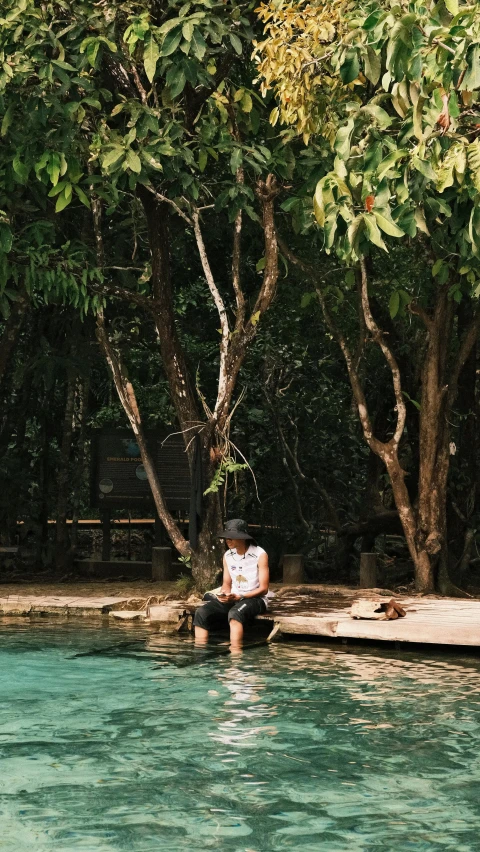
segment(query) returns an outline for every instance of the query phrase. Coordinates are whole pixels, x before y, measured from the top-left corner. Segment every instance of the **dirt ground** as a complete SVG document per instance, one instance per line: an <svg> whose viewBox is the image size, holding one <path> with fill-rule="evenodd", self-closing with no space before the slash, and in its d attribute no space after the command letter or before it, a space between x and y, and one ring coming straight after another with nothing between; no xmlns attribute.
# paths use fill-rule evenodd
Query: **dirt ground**
<svg viewBox="0 0 480 852"><path fill-rule="evenodd" d="M49 581L41 582L42 581L10 582L4 583L0 581L0 598L13 595L32 596L52 596L107 597L147 598L153 595L160 595L173 594L175 590L175 582L135 581L101 580L96 581L88 580L77 580L79 581L62 583Z"/></svg>

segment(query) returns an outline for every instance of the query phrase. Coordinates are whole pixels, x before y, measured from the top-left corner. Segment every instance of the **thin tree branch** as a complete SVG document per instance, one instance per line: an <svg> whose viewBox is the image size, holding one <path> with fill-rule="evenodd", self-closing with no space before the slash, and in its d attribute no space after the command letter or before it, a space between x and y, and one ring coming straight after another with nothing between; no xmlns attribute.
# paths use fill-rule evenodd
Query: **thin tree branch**
<svg viewBox="0 0 480 852"><path fill-rule="evenodd" d="M135 82L138 91L143 105L147 105L148 98L147 93L141 82L139 74L137 69L133 61L131 64L132 72Z"/></svg>
<svg viewBox="0 0 480 852"><path fill-rule="evenodd" d="M88 283L88 289L101 295L109 295L124 301L137 304L152 312L155 311L156 304L155 300L142 294L105 282L101 284L93 283Z"/></svg>
<svg viewBox="0 0 480 852"><path fill-rule="evenodd" d="M245 299L241 285L240 269L241 255L241 240L243 216L241 208L235 217L232 256L232 282L236 300L237 307L235 329L237 332L242 330L244 326L245 314L246 307L245 303ZM230 101L227 108L232 128L232 135L236 142L240 145L242 140L236 119L234 107ZM244 168L241 164L236 171L236 180L237 186L243 186L245 181Z"/></svg>
<svg viewBox="0 0 480 852"><path fill-rule="evenodd" d="M432 318L428 314L416 301L412 301L408 307L408 309L412 314L417 316L421 319L425 326L428 331L431 331L433 324Z"/></svg>
<svg viewBox="0 0 480 852"><path fill-rule="evenodd" d="M384 334L375 321L371 312L368 293L368 280L365 259L361 257L360 264L362 279L362 302L366 325L375 340L380 347L392 373L392 378L397 410L397 423L392 442L397 448L404 430L406 418L406 406L402 391L400 371L396 360L391 349L387 343Z"/></svg>
<svg viewBox="0 0 480 852"><path fill-rule="evenodd" d="M229 347L230 331L227 313L224 301L215 282L208 258L201 230L198 211L194 209L193 218L193 223L195 236L204 274L210 291L219 315L221 331L219 378L217 400L214 413L215 418L220 404L223 399L228 376L227 375L226 363Z"/></svg>
<svg viewBox="0 0 480 852"><path fill-rule="evenodd" d="M311 277L321 306L323 315L328 329L340 347L344 357L352 389L365 438L370 449L382 458L386 446L374 436L373 427L363 389L353 355L344 335L333 319L328 308L325 296L314 268L305 263L289 250L283 241L279 240L279 244L282 252L289 260L300 268ZM328 270L327 275L336 270Z"/></svg>
<svg viewBox="0 0 480 852"><path fill-rule="evenodd" d="M235 330L242 330L244 325L246 304L245 299L241 285L240 269L241 255L242 214L240 209L235 217L234 228L232 259L232 282L237 304ZM244 172L241 166L237 171L236 179L238 183L244 184Z"/></svg>
<svg viewBox="0 0 480 852"><path fill-rule="evenodd" d="M366 334L365 316L364 315L362 303L362 285L361 278L357 276L357 311L359 327L359 332L357 344L353 362L355 370L358 370L361 362L365 346Z"/></svg>
<svg viewBox="0 0 480 852"><path fill-rule="evenodd" d="M152 187L148 186L143 187L152 194L158 201L167 203L174 208L178 215L186 221L189 226L193 226L193 221L176 203L176 202L160 193Z"/></svg>
<svg viewBox="0 0 480 852"><path fill-rule="evenodd" d="M298 456L299 433L297 424L289 417L290 422L295 432L295 439L294 452L286 443L286 447L299 476L307 484L311 483L322 499L327 509L331 521L334 528L338 531L341 527L340 521L336 510L325 488L320 484L315 476L307 477L303 472L300 467Z"/></svg>
<svg viewBox="0 0 480 852"><path fill-rule="evenodd" d="M464 335L453 365L448 386L448 399L449 407L451 407L456 397L458 389L458 382L463 368L471 352L480 331L480 305L475 312L471 322Z"/></svg>
<svg viewBox="0 0 480 852"><path fill-rule="evenodd" d="M259 181L257 185L257 195L261 202L265 249L265 264L262 285L256 301L249 325L254 329L258 320L258 316L263 315L270 305L275 293L278 276L278 249L276 232L274 220L274 200L278 192L276 181L273 174L269 174L265 181Z"/></svg>

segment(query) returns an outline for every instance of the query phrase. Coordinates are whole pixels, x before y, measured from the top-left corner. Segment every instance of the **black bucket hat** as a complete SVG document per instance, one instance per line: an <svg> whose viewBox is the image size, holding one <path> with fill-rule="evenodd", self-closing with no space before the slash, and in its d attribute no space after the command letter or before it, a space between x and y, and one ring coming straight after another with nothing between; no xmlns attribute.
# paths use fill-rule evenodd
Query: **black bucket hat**
<svg viewBox="0 0 480 852"><path fill-rule="evenodd" d="M233 519L226 522L224 530L217 534L217 538L228 539L252 539L252 536L245 521L241 519Z"/></svg>

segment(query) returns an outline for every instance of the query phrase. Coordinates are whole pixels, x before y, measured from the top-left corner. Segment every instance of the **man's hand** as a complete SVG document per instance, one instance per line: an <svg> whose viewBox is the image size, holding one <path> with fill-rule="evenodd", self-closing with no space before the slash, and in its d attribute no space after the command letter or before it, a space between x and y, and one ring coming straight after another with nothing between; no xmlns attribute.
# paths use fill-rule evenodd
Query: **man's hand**
<svg viewBox="0 0 480 852"><path fill-rule="evenodd" d="M240 596L232 594L223 593L219 593L218 598L221 602L229 602L236 601L240 600Z"/></svg>

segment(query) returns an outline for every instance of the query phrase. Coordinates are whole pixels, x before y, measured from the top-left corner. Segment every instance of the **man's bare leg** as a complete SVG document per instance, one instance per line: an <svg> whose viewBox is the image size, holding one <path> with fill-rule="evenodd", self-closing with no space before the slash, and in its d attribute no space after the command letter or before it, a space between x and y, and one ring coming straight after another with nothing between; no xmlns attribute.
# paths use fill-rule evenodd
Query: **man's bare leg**
<svg viewBox="0 0 480 852"><path fill-rule="evenodd" d="M208 641L208 637L209 635L207 630L199 626L195 626L195 642L198 644L206 644Z"/></svg>
<svg viewBox="0 0 480 852"><path fill-rule="evenodd" d="M230 631L231 649L237 649L241 648L243 639L243 634L244 632L242 623L234 619L230 619Z"/></svg>

